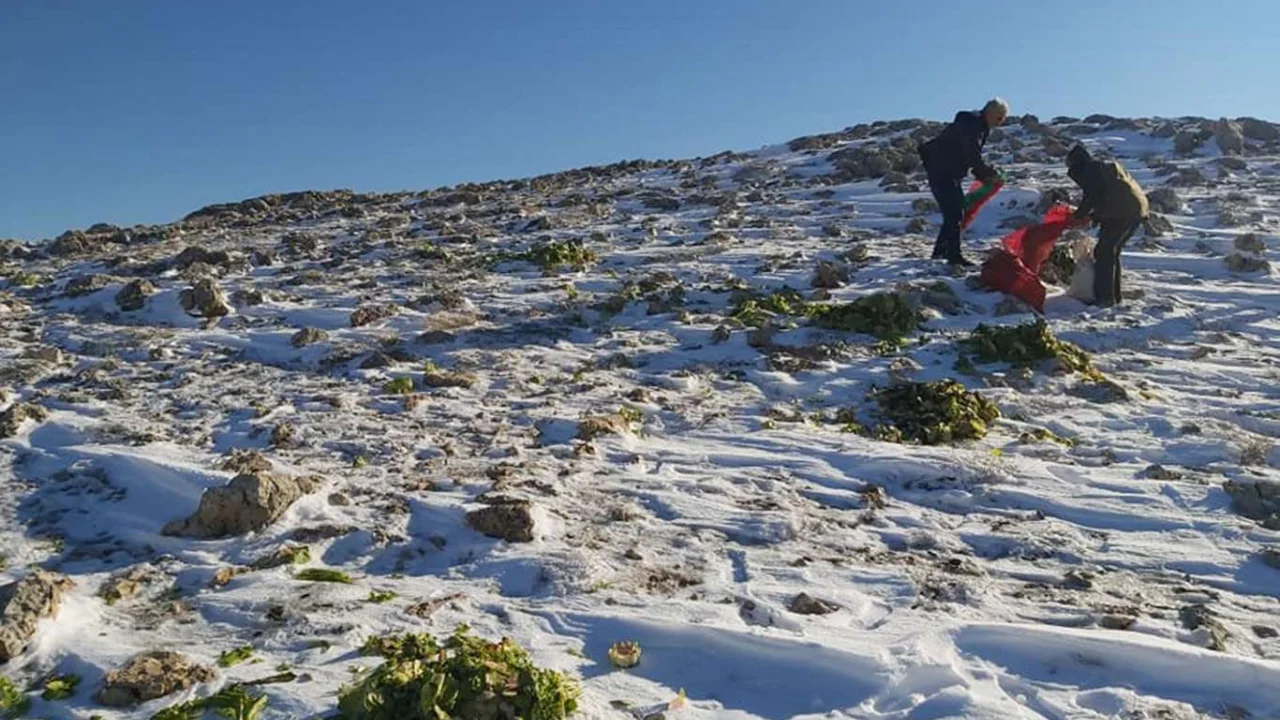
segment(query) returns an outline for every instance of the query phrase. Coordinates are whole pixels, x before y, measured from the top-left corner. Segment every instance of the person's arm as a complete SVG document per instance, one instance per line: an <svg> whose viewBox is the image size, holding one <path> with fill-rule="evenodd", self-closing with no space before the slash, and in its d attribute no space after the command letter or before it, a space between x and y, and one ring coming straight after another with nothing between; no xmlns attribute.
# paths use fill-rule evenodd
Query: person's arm
<svg viewBox="0 0 1280 720"><path fill-rule="evenodd" d="M1073 220L1080 221L1089 219L1098 205L1102 200L1103 185L1100 181L1096 167L1085 167L1081 172L1078 183L1083 191L1083 199L1073 215Z"/></svg>
<svg viewBox="0 0 1280 720"><path fill-rule="evenodd" d="M982 129L979 125L983 122L980 117L966 122L961 140L963 144L966 162L970 166L975 177L984 182L994 180L997 176L997 172L983 160L981 150L981 135Z"/></svg>

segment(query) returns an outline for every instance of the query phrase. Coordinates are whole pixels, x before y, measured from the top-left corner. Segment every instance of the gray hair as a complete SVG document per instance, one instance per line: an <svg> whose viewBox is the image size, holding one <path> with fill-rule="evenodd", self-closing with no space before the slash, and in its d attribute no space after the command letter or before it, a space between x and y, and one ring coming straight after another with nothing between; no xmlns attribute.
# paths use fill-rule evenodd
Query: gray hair
<svg viewBox="0 0 1280 720"><path fill-rule="evenodd" d="M1008 117L1010 113L1010 107L1007 101L999 97L994 97L986 103L983 109L984 112L995 110L999 110L1003 116Z"/></svg>

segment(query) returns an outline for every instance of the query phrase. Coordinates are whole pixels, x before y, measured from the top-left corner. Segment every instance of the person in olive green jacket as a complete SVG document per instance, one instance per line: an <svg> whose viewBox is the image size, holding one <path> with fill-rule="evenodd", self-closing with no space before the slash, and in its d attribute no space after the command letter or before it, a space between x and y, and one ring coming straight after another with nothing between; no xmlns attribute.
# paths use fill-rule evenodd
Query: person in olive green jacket
<svg viewBox="0 0 1280 720"><path fill-rule="evenodd" d="M1098 242L1095 248L1095 304L1104 307L1113 306L1121 300L1121 267L1120 256L1122 248L1146 219L1149 211L1148 200L1139 185L1119 162L1095 160L1082 145L1077 145L1067 156L1068 176L1085 191L1083 199L1073 216L1076 227L1085 227L1093 220L1099 224Z"/></svg>

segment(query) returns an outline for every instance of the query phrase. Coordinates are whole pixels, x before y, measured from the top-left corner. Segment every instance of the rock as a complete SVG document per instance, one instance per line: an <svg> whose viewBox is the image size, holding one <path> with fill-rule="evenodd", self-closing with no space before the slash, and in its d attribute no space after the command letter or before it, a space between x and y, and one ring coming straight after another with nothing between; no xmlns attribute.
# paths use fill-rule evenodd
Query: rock
<svg viewBox="0 0 1280 720"><path fill-rule="evenodd" d="M849 269L828 261L820 261L817 266L811 282L812 287L832 289L842 287L849 279Z"/></svg>
<svg viewBox="0 0 1280 720"><path fill-rule="evenodd" d="M1214 138L1219 148L1224 155L1238 155L1243 154L1245 147L1245 136L1240 125L1222 117L1215 125L1213 130Z"/></svg>
<svg viewBox="0 0 1280 720"><path fill-rule="evenodd" d="M305 254L315 252L318 248L318 242L316 238L310 234L299 232L289 232L283 239L283 243L288 250L292 253L299 254Z"/></svg>
<svg viewBox="0 0 1280 720"><path fill-rule="evenodd" d="M1262 254L1266 252L1267 246L1263 239L1257 233L1247 233L1236 238L1233 244L1236 250L1243 252L1257 254Z"/></svg>
<svg viewBox="0 0 1280 720"><path fill-rule="evenodd" d="M167 580L168 576L152 566L143 564L129 569L106 580L99 588L98 595L109 605L134 597L144 586Z"/></svg>
<svg viewBox="0 0 1280 720"><path fill-rule="evenodd" d="M296 444L297 440L297 428L290 424L281 422L273 426L270 438L270 444L275 448L290 447Z"/></svg>
<svg viewBox="0 0 1280 720"><path fill-rule="evenodd" d="M1229 479L1223 483L1223 488L1232 500L1232 509L1240 515L1259 522L1269 529L1280 530L1280 482L1272 480L1258 479L1251 483L1243 483Z"/></svg>
<svg viewBox="0 0 1280 720"><path fill-rule="evenodd" d="M1280 547L1269 547L1262 550L1258 553L1259 559L1265 564L1280 571Z"/></svg>
<svg viewBox="0 0 1280 720"><path fill-rule="evenodd" d="M1054 187L1041 192L1040 196L1035 207L1035 212L1037 216L1042 216L1056 204L1070 204L1071 200L1071 190L1061 187Z"/></svg>
<svg viewBox="0 0 1280 720"><path fill-rule="evenodd" d="M74 278L67 283L64 289L64 294L69 297L76 298L85 296L99 291L109 286L114 280L109 276L95 273Z"/></svg>
<svg viewBox="0 0 1280 720"><path fill-rule="evenodd" d="M1179 619L1185 629L1194 631L1201 630L1202 639L1208 648L1221 652L1227 650L1226 641L1229 637L1228 631L1206 605L1197 604L1185 606L1179 610Z"/></svg>
<svg viewBox="0 0 1280 720"><path fill-rule="evenodd" d="M478 377L473 373L460 371L430 370L423 374L423 386L431 388L448 388L452 387L469 388L476 384Z"/></svg>
<svg viewBox="0 0 1280 720"><path fill-rule="evenodd" d="M1147 467L1141 474L1142 478L1164 481L1175 481L1183 479L1182 473L1170 470L1158 464L1154 464Z"/></svg>
<svg viewBox="0 0 1280 720"><path fill-rule="evenodd" d="M531 542L535 536L535 518L534 507L531 502L522 500L504 500L495 504L466 513L466 522L473 529L489 537L500 539L510 542Z"/></svg>
<svg viewBox="0 0 1280 720"><path fill-rule="evenodd" d="M1076 385L1069 390L1070 394L1087 400L1091 402L1102 404L1124 402L1130 399L1129 393L1124 387L1113 381L1106 379L1095 381L1083 382Z"/></svg>
<svg viewBox="0 0 1280 720"><path fill-rule="evenodd" d="M1032 313L1034 312L1033 308L1025 302L1015 297L1006 295L996 306L994 310L995 315L1000 316L1014 315Z"/></svg>
<svg viewBox="0 0 1280 720"><path fill-rule="evenodd" d="M275 249L269 248L253 249L250 255L250 261L253 266L270 266L274 265L278 258L278 253Z"/></svg>
<svg viewBox="0 0 1280 720"><path fill-rule="evenodd" d="M1186 187L1193 187L1206 185L1210 182L1201 169L1197 167L1185 167L1178 169L1176 174L1170 182L1175 186Z"/></svg>
<svg viewBox="0 0 1280 720"><path fill-rule="evenodd" d="M35 635L39 622L43 619L56 616L59 611L63 595L73 587L73 583L64 576L40 570L35 570L20 580L0 587L0 662L8 662L22 653Z"/></svg>
<svg viewBox="0 0 1280 720"><path fill-rule="evenodd" d="M839 610L840 606L832 602L812 597L806 593L799 593L790 603L788 607L791 612L804 615L824 615L833 613Z"/></svg>
<svg viewBox="0 0 1280 720"><path fill-rule="evenodd" d="M1219 165L1227 170L1238 172L1247 170L1249 166L1247 161L1242 158L1234 156L1225 156L1219 159Z"/></svg>
<svg viewBox="0 0 1280 720"><path fill-rule="evenodd" d="M1144 223L1144 232L1147 237L1161 237L1174 232L1174 227L1171 221L1162 215L1151 211Z"/></svg>
<svg viewBox="0 0 1280 720"><path fill-rule="evenodd" d="M641 199L642 204L645 208L664 211L675 211L680 209L681 205L679 200L671 196L655 193L644 195Z"/></svg>
<svg viewBox="0 0 1280 720"><path fill-rule="evenodd" d="M928 224L924 217L913 217L906 222L904 229L907 234L924 234L928 228Z"/></svg>
<svg viewBox="0 0 1280 720"><path fill-rule="evenodd" d="M1185 129L1178 132L1174 139L1174 148L1175 152L1181 155L1188 155L1194 152L1201 147L1207 138L1198 130Z"/></svg>
<svg viewBox="0 0 1280 720"><path fill-rule="evenodd" d="M135 279L127 284L117 293L115 300L117 307L122 311L129 312L141 310L145 306L147 298L156 293L156 287L149 281L145 279Z"/></svg>
<svg viewBox="0 0 1280 720"><path fill-rule="evenodd" d="M1241 273L1270 272L1270 264L1266 259L1255 255L1237 252L1233 252L1224 258L1224 263L1229 271L1236 273Z"/></svg>
<svg viewBox="0 0 1280 720"><path fill-rule="evenodd" d="M912 202L912 211L918 214L929 214L939 212L939 207L935 199L929 198L918 198Z"/></svg>
<svg viewBox="0 0 1280 720"><path fill-rule="evenodd" d="M366 326L378 321L391 317L397 314L398 310L397 306L389 304L376 304L363 306L354 311L350 317L350 324L352 328Z"/></svg>
<svg viewBox="0 0 1280 720"><path fill-rule="evenodd" d="M291 338L290 342L293 347L298 348L318 343L327 341L329 337L328 333L323 330L311 327L305 327L296 332Z"/></svg>
<svg viewBox="0 0 1280 720"><path fill-rule="evenodd" d="M1128 615L1108 614L1099 618L1097 622L1099 626L1105 629L1116 630L1129 630L1135 622L1136 618Z"/></svg>
<svg viewBox="0 0 1280 720"><path fill-rule="evenodd" d="M828 160L834 164L841 175L849 179L881 178L888 172L912 173L918 169L922 163L914 147L888 147L866 144L837 151L828 156Z"/></svg>
<svg viewBox="0 0 1280 720"><path fill-rule="evenodd" d="M207 318L215 318L224 316L230 313L232 308L228 303L224 293L211 278L204 278L199 280L190 288L182 291L180 295L180 303L184 310L190 314Z"/></svg>
<svg viewBox="0 0 1280 720"><path fill-rule="evenodd" d="M1273 639L1280 636L1280 631L1278 631L1274 628L1267 626L1255 625L1251 628L1256 636L1263 639Z"/></svg>
<svg viewBox="0 0 1280 720"><path fill-rule="evenodd" d="M134 656L121 668L108 672L102 688L97 695L98 702L109 707L129 707L168 695L214 679L215 672L192 662L176 651L154 650Z"/></svg>
<svg viewBox="0 0 1280 720"><path fill-rule="evenodd" d="M384 352L375 350L368 355L361 363L361 369L378 369L390 367L395 364L395 359Z"/></svg>
<svg viewBox="0 0 1280 720"><path fill-rule="evenodd" d="M1280 141L1280 125L1248 117L1237 119L1243 135L1247 138L1267 142L1273 142Z"/></svg>
<svg viewBox="0 0 1280 720"><path fill-rule="evenodd" d="M443 330L432 330L421 333L417 338L417 342L428 345L441 344L448 344L457 341L457 335L451 332Z"/></svg>
<svg viewBox="0 0 1280 720"><path fill-rule="evenodd" d="M210 256L209 252L202 247L194 246L190 246L185 248L171 261L171 265L178 270L185 270L197 263L203 263L209 265L213 265L209 258Z"/></svg>
<svg viewBox="0 0 1280 720"><path fill-rule="evenodd" d="M589 441L601 435L622 435L630 432L630 422L618 415L605 415L585 418L579 423L577 437L582 440Z"/></svg>
<svg viewBox="0 0 1280 720"><path fill-rule="evenodd" d="M44 408L36 405L24 403L14 403L0 414L0 439L12 437L16 435L24 421L29 420L36 422L42 422L48 418L48 412Z"/></svg>
<svg viewBox="0 0 1280 720"><path fill-rule="evenodd" d="M237 475L251 473L269 473L274 469L270 460L259 451L251 450L236 449L219 465L219 469L225 472L231 472Z"/></svg>
<svg viewBox="0 0 1280 720"><path fill-rule="evenodd" d="M266 302L267 298L266 294L262 291L255 288L248 288L246 289L238 289L232 293L232 301L235 306L240 307L251 307L261 305Z"/></svg>
<svg viewBox="0 0 1280 720"><path fill-rule="evenodd" d="M1175 214L1180 213L1183 207L1183 202L1174 188L1166 187L1160 187L1147 194L1150 207L1152 210L1167 214Z"/></svg>
<svg viewBox="0 0 1280 720"><path fill-rule="evenodd" d="M235 578L247 572L247 568L229 566L225 566L217 569L210 581L209 586L215 588L225 587Z"/></svg>
<svg viewBox="0 0 1280 720"><path fill-rule="evenodd" d="M207 490L202 497L197 511L186 519L169 523L161 532L165 535L205 539L234 536L263 529L281 516L297 499L317 488L318 482L312 478L295 478L271 473L257 472L238 475L226 486Z"/></svg>
<svg viewBox="0 0 1280 720"><path fill-rule="evenodd" d="M732 335L732 331L727 325L721 324L716 327L712 332L712 342L715 344L720 344L729 340Z"/></svg>
<svg viewBox="0 0 1280 720"><path fill-rule="evenodd" d="M263 570L303 563L310 557L310 549L306 546L287 545L259 558L255 559L250 566L253 570Z"/></svg>

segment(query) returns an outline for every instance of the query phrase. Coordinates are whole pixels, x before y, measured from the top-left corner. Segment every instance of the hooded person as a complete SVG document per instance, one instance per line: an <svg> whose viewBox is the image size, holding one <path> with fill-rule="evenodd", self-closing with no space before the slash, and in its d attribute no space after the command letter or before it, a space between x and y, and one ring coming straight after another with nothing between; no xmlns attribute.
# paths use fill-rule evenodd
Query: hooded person
<svg viewBox="0 0 1280 720"><path fill-rule="evenodd" d="M1003 124L1009 113L1009 106L1004 100L996 98L989 101L981 111L964 111L957 113L954 120L938 136L920 146L920 156L927 172L929 187L942 213L942 224L932 255L934 259L944 259L954 265L969 266L974 264L964 258L961 251L961 233L964 214L964 193L960 184L970 171L982 182L994 181L999 174L983 160L982 153L991 129Z"/></svg>
<svg viewBox="0 0 1280 720"><path fill-rule="evenodd" d="M1073 215L1075 227L1084 227L1095 221L1099 224L1098 241L1095 247L1095 304L1104 307L1112 306L1121 300L1121 250L1147 217L1149 210L1148 200L1140 187L1123 166L1116 162L1094 159L1083 145L1077 145L1069 153L1066 159L1069 177L1084 191L1083 199Z"/></svg>

